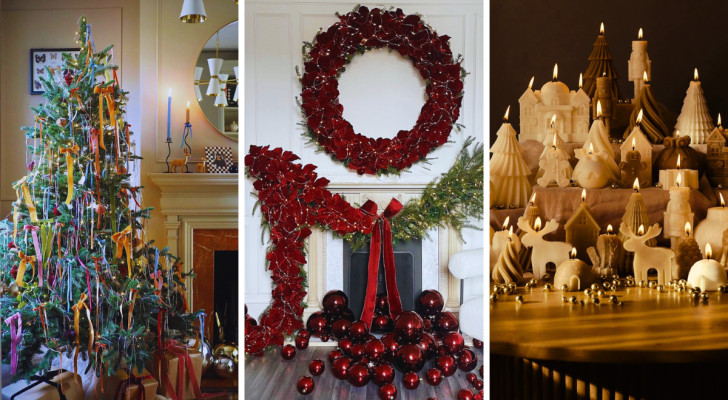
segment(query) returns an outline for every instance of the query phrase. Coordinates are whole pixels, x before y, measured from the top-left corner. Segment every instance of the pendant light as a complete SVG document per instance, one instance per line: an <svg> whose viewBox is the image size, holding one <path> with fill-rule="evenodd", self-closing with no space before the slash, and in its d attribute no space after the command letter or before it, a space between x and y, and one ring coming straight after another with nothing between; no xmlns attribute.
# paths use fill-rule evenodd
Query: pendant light
<svg viewBox="0 0 728 400"><path fill-rule="evenodd" d="M203 0L184 0L181 13L179 18L181 22L188 23L201 23L205 21L207 17L204 5Z"/></svg>
<svg viewBox="0 0 728 400"><path fill-rule="evenodd" d="M220 83L219 90L215 99L214 106L219 107L224 107L228 106L226 91L226 84L229 74L219 74Z"/></svg>
<svg viewBox="0 0 728 400"><path fill-rule="evenodd" d="M236 84L235 90L233 98L233 101L238 101L239 91L238 92L239 86L239 84ZM236 80L237 83L238 79L238 66L235 66L234 68L234 72Z"/></svg>
<svg viewBox="0 0 728 400"><path fill-rule="evenodd" d="M208 64L210 72L210 79L208 87L206 94L208 96L217 96L220 90L220 81L218 78L224 60L218 56L219 50L219 30L216 34L216 58L208 58Z"/></svg>
<svg viewBox="0 0 728 400"><path fill-rule="evenodd" d="M197 101L202 101L202 96L199 84L204 68L202 67L195 67L194 78L195 85L194 86L195 93Z"/></svg>

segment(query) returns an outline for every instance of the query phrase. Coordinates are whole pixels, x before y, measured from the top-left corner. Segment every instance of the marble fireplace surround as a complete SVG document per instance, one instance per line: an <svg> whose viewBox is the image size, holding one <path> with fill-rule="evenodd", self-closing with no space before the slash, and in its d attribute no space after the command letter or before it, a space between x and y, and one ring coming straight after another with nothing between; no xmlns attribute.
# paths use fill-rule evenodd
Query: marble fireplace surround
<svg viewBox="0 0 728 400"><path fill-rule="evenodd" d="M307 246L308 252L306 268L308 283L307 307L304 313L304 321L314 312L321 310L321 301L326 291L344 288L343 260L344 245L342 240L335 238L332 232L314 229ZM448 272L448 257L462 249L462 242L456 233L447 228L438 227L429 232L429 237L422 238L422 290L436 288L444 297L446 310L458 312L460 303L460 281ZM369 199L377 203L379 212L383 211L391 199L395 198L404 204L410 199L419 197L426 186L425 184L390 184L386 183L366 184L331 184L327 187L330 191L341 194L349 203L361 205Z"/></svg>

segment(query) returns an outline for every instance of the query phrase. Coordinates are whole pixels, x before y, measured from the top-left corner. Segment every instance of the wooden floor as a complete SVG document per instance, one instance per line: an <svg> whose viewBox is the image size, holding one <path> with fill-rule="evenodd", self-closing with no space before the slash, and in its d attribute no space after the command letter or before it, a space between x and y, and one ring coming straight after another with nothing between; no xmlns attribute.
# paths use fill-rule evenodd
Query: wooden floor
<svg viewBox="0 0 728 400"><path fill-rule="evenodd" d="M259 358L245 357L245 399L320 399L353 400L378 399L378 386L371 382L367 386L359 388L353 387L347 382L336 379L330 372L331 367L327 357L334 347L330 346L315 346L298 352L292 361L284 361L277 352L270 352ZM396 371L395 381L398 391L397 400L424 400L431 396L441 400L456 399L459 391L464 388L472 389L472 385L468 384L465 378L468 373L458 370L455 375L444 379L438 387L431 386L423 380L417 390L407 390L402 385L402 373ZM308 396L300 395L296 389L296 383L301 376L308 375L308 363L314 359L320 359L326 362L326 370L320 377L314 377L315 388L312 394ZM424 373L433 365L434 359L428 362L419 374L424 380ZM479 357L478 368L482 365L483 351L471 347ZM476 368L474 372L480 377Z"/></svg>

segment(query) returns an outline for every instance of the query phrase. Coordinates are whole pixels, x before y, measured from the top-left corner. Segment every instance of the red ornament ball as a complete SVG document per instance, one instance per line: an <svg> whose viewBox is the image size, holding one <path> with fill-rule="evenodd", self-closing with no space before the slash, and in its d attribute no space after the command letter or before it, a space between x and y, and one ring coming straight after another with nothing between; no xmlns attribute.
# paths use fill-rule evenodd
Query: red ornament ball
<svg viewBox="0 0 728 400"><path fill-rule="evenodd" d="M420 371L424 365L425 361L421 350L417 345L411 344L400 345L395 354L394 361L395 366L402 372Z"/></svg>
<svg viewBox="0 0 728 400"><path fill-rule="evenodd" d="M387 363L383 363L378 365L377 365L372 368L372 381L378 386L382 386L387 384L391 384L394 380L395 376L395 371L391 364Z"/></svg>
<svg viewBox="0 0 728 400"><path fill-rule="evenodd" d="M372 325L372 331L375 332L382 333L391 331L393 329L394 323L389 315L378 315L373 318Z"/></svg>
<svg viewBox="0 0 728 400"><path fill-rule="evenodd" d="M286 360L291 360L295 357L296 353L296 348L292 345L289 344L284 346L281 349L281 357Z"/></svg>
<svg viewBox="0 0 728 400"><path fill-rule="evenodd" d="M430 368L426 373L425 378L426 382L430 385L433 386L437 386L441 383L443 379L443 375L441 371L439 369L435 368Z"/></svg>
<svg viewBox="0 0 728 400"><path fill-rule="evenodd" d="M331 331L334 337L339 340L347 336L349 332L349 328L352 322L345 319L339 319L332 324Z"/></svg>
<svg viewBox="0 0 728 400"><path fill-rule="evenodd" d="M477 356L472 350L468 349L463 349L458 353L456 355L457 359L457 363L459 367L462 371L468 372L473 370L477 365Z"/></svg>
<svg viewBox="0 0 728 400"><path fill-rule="evenodd" d="M365 356L365 345L362 343L358 343L351 346L350 355L353 358L351 359L358 360Z"/></svg>
<svg viewBox="0 0 728 400"><path fill-rule="evenodd" d="M312 314L308 319L306 324L306 328L313 336L320 335L327 330L328 324L323 312L319 311Z"/></svg>
<svg viewBox="0 0 728 400"><path fill-rule="evenodd" d="M433 328L433 324L430 316L425 318L423 318L423 323L424 331L430 333L432 332Z"/></svg>
<svg viewBox="0 0 728 400"><path fill-rule="evenodd" d="M436 318L434 326L435 330L439 333L444 335L449 332L454 332L458 331L459 327L459 323L455 315L451 312L441 312Z"/></svg>
<svg viewBox="0 0 728 400"><path fill-rule="evenodd" d="M409 390L414 390L418 387L420 383L420 379L417 373L412 371L406 373L403 377L403 386Z"/></svg>
<svg viewBox="0 0 728 400"><path fill-rule="evenodd" d="M297 390L300 394L305 395L311 394L313 391L315 386L314 382L312 378L307 376L302 376L298 381L297 386Z"/></svg>
<svg viewBox="0 0 728 400"><path fill-rule="evenodd" d="M306 329L302 329L297 332L297 338L311 339L310 338L311 335L310 335L309 331L305 330Z"/></svg>
<svg viewBox="0 0 728 400"><path fill-rule="evenodd" d="M342 339L338 342L338 348L342 350L344 354L349 355L351 354L351 350L353 345L350 339L346 338Z"/></svg>
<svg viewBox="0 0 728 400"><path fill-rule="evenodd" d="M342 380L347 379L348 371L349 367L352 362L348 357L341 357L334 360L333 363L332 374L338 379Z"/></svg>
<svg viewBox="0 0 728 400"><path fill-rule="evenodd" d="M390 359L393 359L396 352L399 346L399 344L395 338L394 332L390 332L382 336L381 341L385 345L386 357Z"/></svg>
<svg viewBox="0 0 728 400"><path fill-rule="evenodd" d="M405 311L396 318L394 331L398 341L402 343L417 343L419 340L424 328L422 318L417 313L410 311Z"/></svg>
<svg viewBox="0 0 728 400"><path fill-rule="evenodd" d="M321 341L324 342L328 342L330 339L330 334L326 332L322 332L320 336Z"/></svg>
<svg viewBox="0 0 728 400"><path fill-rule="evenodd" d="M351 322L355 321L356 319L353 313L350 309L347 308L339 314L337 319L345 319Z"/></svg>
<svg viewBox="0 0 728 400"><path fill-rule="evenodd" d="M369 382L370 378L369 368L365 364L357 363L349 366L347 373L347 379L350 384L356 387L363 387Z"/></svg>
<svg viewBox="0 0 728 400"><path fill-rule="evenodd" d="M423 316L431 316L441 312L444 306L444 300L442 295L438 291L434 290L424 290L420 295L417 302L417 311Z"/></svg>
<svg viewBox="0 0 728 400"><path fill-rule="evenodd" d="M436 366L440 369L444 376L448 377L453 375L457 369L457 365L455 360L452 356L448 355L442 355L437 358L436 362Z"/></svg>
<svg viewBox="0 0 728 400"><path fill-rule="evenodd" d="M484 398L484 394L482 390L473 395L473 400L483 400Z"/></svg>
<svg viewBox="0 0 728 400"><path fill-rule="evenodd" d="M331 351L328 356L329 361L330 361L332 364L334 360L341 357L344 357L344 353L339 349L337 349L332 351Z"/></svg>
<svg viewBox="0 0 728 400"><path fill-rule="evenodd" d="M345 310L348 306L348 298L344 292L340 290L332 290L325 294L322 301L323 309L326 313L333 314L338 314Z"/></svg>
<svg viewBox="0 0 728 400"><path fill-rule="evenodd" d="M384 344L380 339L372 338L367 341L364 347L365 353L369 360L375 363L380 362L384 357L386 352L386 348Z"/></svg>
<svg viewBox="0 0 728 400"><path fill-rule="evenodd" d="M474 400L474 396L471 390L467 389L463 389L459 391L457 398L459 400Z"/></svg>
<svg viewBox="0 0 728 400"><path fill-rule="evenodd" d="M321 360L317 359L313 359L309 364L309 371L312 375L317 376L319 376L324 372L325 368L325 363Z"/></svg>
<svg viewBox="0 0 728 400"><path fill-rule="evenodd" d="M298 336L295 340L295 347L300 350L304 350L308 348L309 344L309 339L303 338Z"/></svg>
<svg viewBox="0 0 728 400"><path fill-rule="evenodd" d="M376 297L375 306L375 314L381 315L385 314L389 314L390 310L389 309L388 297L385 295L380 295Z"/></svg>
<svg viewBox="0 0 728 400"><path fill-rule="evenodd" d="M385 400L395 400L397 397L397 387L390 383L382 386L379 390L379 395L380 399Z"/></svg>
<svg viewBox="0 0 728 400"><path fill-rule="evenodd" d="M474 373L468 373L466 376L467 383L474 384L475 381L478 380L476 374Z"/></svg>
<svg viewBox="0 0 728 400"><path fill-rule="evenodd" d="M421 349L426 360L428 360L435 356L438 347L436 339L430 334L424 331L421 336L420 340L417 344Z"/></svg>
<svg viewBox="0 0 728 400"><path fill-rule="evenodd" d="M474 338L473 341L473 346L477 349L483 349L483 342L479 340Z"/></svg>
<svg viewBox="0 0 728 400"><path fill-rule="evenodd" d="M476 380L473 384L475 389L478 390L482 390L484 386L484 384L483 380Z"/></svg>
<svg viewBox="0 0 728 400"><path fill-rule="evenodd" d="M59 210L57 204L55 207L54 205L53 212L54 216L60 216L61 214L61 212Z"/></svg>
<svg viewBox="0 0 728 400"><path fill-rule="evenodd" d="M366 323L362 321L357 321L352 323L349 327L349 331L348 336L352 341L356 343L360 343L364 341L367 337L369 333L368 327Z"/></svg>
<svg viewBox="0 0 728 400"><path fill-rule="evenodd" d="M454 332L449 332L444 335L443 341L443 346L447 349L448 353L454 355L461 351L464 347L464 340L461 334Z"/></svg>
<svg viewBox="0 0 728 400"><path fill-rule="evenodd" d="M479 367L479 373L481 377L482 378L483 378L484 372L484 365L481 365L480 369Z"/></svg>

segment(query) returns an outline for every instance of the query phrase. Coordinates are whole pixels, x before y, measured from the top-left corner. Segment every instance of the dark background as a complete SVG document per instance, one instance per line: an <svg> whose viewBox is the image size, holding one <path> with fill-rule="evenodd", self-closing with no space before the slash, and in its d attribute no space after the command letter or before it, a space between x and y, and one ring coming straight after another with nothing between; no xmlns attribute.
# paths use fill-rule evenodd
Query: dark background
<svg viewBox="0 0 728 400"><path fill-rule="evenodd" d="M648 41L648 54L652 62L651 82L656 98L676 114L680 112L685 94L693 75L693 69L697 67L710 112L715 119L720 111L723 121L728 121L728 66L728 1L606 1L561 0L555 1L521 0L492 0L490 4L490 135L493 142L506 108L511 105L510 120L518 132L520 123L518 99L526 89L531 76L535 76L534 91L551 79L554 63L558 63L560 80L572 90L578 89L578 75L586 70L590 53L599 30L600 21L605 23L605 33L619 77L618 82L622 98L633 98L633 85L628 79L627 62L631 52L631 41L636 40L640 26L644 31L644 40Z"/></svg>

